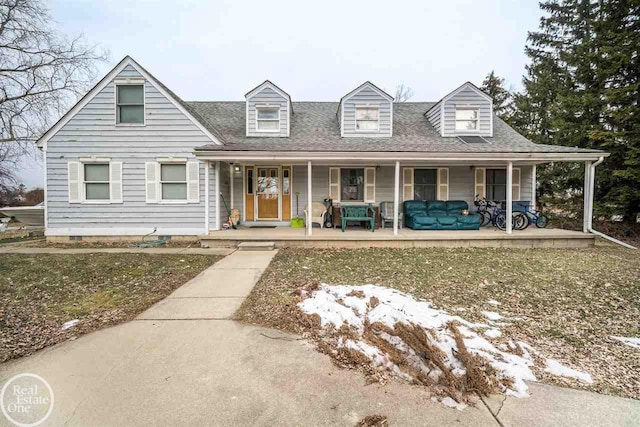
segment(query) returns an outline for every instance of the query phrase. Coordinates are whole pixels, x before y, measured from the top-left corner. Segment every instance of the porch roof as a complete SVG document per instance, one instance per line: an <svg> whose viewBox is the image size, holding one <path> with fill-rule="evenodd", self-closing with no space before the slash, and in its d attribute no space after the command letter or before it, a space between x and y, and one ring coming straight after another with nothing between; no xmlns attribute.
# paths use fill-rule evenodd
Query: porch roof
<svg viewBox="0 0 640 427"><path fill-rule="evenodd" d="M494 116L494 137L485 137L488 143L480 144L469 144L456 137L442 137L432 126L423 114L436 103L424 102L394 103L393 136L386 138L377 138L341 137L336 111L339 103L331 102L292 102L295 113L291 117L291 132L289 137L247 137L245 128L246 124L246 107L244 102L188 102L189 106L214 126L222 134L225 144L220 146L211 144L196 148L196 154L204 155L208 152L256 152L271 153L278 152L301 153L378 153L382 154L397 153L457 153L471 157L475 154L504 153L519 153L582 154L588 157L608 156L604 151L562 146L535 144L524 137L496 116Z"/></svg>

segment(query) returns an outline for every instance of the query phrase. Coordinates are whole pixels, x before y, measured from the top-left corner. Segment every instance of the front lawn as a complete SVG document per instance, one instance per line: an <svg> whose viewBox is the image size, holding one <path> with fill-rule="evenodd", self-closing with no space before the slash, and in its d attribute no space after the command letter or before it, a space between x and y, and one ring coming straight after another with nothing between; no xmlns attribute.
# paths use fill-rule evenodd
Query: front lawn
<svg viewBox="0 0 640 427"><path fill-rule="evenodd" d="M585 388L600 392L640 399L640 350L613 340L611 336L640 337L640 257L637 251L608 246L600 246L592 249L399 249L324 250L296 249L281 250L275 258L237 314L238 319L299 333L306 332L294 303L299 300L295 289L318 282L354 285L372 283L395 288L432 302L438 307L471 321L487 322L481 311L492 311L515 321L502 327L504 343L510 338L527 342L545 354L574 368L591 374L595 382L590 386L537 372L538 378L544 381Z"/></svg>
<svg viewBox="0 0 640 427"><path fill-rule="evenodd" d="M175 289L221 258L217 256L203 255L99 254L73 255L41 255L1 254L0 259L0 362L23 356L42 348L97 329L129 320L154 303L165 297ZM65 330L61 329L64 323L76 319L80 320L76 325Z"/></svg>

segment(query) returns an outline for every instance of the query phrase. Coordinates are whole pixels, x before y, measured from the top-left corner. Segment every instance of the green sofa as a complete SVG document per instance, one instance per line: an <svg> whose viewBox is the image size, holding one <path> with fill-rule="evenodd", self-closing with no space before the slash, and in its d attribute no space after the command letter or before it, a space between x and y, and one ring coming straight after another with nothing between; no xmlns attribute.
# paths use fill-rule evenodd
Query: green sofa
<svg viewBox="0 0 640 427"><path fill-rule="evenodd" d="M460 200L444 201L431 201L411 200L403 202L404 216L404 222L405 226L415 230L479 230L482 221L480 215L472 213L465 215L461 214L462 210L469 210L468 203Z"/></svg>

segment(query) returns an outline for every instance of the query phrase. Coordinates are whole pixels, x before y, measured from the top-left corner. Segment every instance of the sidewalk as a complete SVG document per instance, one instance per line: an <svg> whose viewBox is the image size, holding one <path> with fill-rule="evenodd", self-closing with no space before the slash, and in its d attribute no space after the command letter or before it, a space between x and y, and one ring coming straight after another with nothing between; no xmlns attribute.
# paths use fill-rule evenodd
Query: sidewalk
<svg viewBox="0 0 640 427"><path fill-rule="evenodd" d="M277 252L278 251L237 251L219 261L179 288L166 298L156 304L140 315L136 320L216 320L229 319L242 303L271 261Z"/></svg>

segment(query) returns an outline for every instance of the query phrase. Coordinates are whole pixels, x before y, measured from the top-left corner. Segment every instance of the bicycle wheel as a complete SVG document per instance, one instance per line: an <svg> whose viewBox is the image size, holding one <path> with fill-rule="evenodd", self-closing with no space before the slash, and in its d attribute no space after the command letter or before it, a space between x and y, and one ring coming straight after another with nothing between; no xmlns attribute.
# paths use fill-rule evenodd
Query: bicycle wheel
<svg viewBox="0 0 640 427"><path fill-rule="evenodd" d="M536 222L536 227L541 228L546 228L546 227L548 223L548 217L544 215L541 215L537 217Z"/></svg>
<svg viewBox="0 0 640 427"><path fill-rule="evenodd" d="M528 216L521 212L514 212L513 215L513 223L514 229L518 230L522 230L526 229L529 225L529 220Z"/></svg>
<svg viewBox="0 0 640 427"><path fill-rule="evenodd" d="M491 222L491 217L490 213L486 211L479 212L480 216L481 214L481 226L486 226L490 224Z"/></svg>
<svg viewBox="0 0 640 427"><path fill-rule="evenodd" d="M500 213L495 217L494 221L494 225L501 230L505 230L506 228L506 214L504 213Z"/></svg>

